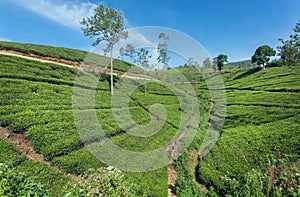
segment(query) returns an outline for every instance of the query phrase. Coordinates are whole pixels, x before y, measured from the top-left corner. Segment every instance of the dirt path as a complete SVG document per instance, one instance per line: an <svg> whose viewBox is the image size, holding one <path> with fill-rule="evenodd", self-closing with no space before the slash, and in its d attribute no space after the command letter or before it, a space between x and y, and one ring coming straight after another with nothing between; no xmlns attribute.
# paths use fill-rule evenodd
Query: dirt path
<svg viewBox="0 0 300 197"><path fill-rule="evenodd" d="M58 58L48 57L39 56L35 54L30 54L18 52L10 50L0 50L0 54L17 57L20 57L26 59L37 61L44 63L52 63L67 67L81 69L92 72L97 73L105 73L110 74L111 70L109 68L105 68L97 66L89 65L82 63L84 62L79 62L61 59ZM158 81L158 79L147 75L145 77L143 74L139 74L135 73L126 72L119 76L122 78L139 79L144 79L144 77L148 80L152 80ZM113 75L118 75L119 71L118 70L114 70Z"/></svg>
<svg viewBox="0 0 300 197"><path fill-rule="evenodd" d="M185 125L185 130L177 136L177 138L168 146L167 147L165 151L168 153L171 153L171 155L176 154L175 152L175 148L186 135L188 131L189 128L190 130L189 126L191 122L197 114L197 112L196 112L189 118ZM174 189L176 179L180 178L179 177L178 173L175 168L172 161L171 160L168 166L168 197L175 197L176 195L172 193L172 189Z"/></svg>
<svg viewBox="0 0 300 197"><path fill-rule="evenodd" d="M14 51L0 50L0 54L12 56L19 57L26 59L37 61L44 63L52 63L68 67L72 68L76 67L80 67L80 63L73 61L65 60L56 58L48 57L44 57L33 54L28 54Z"/></svg>
<svg viewBox="0 0 300 197"><path fill-rule="evenodd" d="M175 186L174 184L177 178L178 180L179 176L176 170L175 171L175 167L171 164L169 164L168 167L168 197L176 197L175 193L174 195L172 191L173 190Z"/></svg>
<svg viewBox="0 0 300 197"><path fill-rule="evenodd" d="M19 151L29 159L32 160L36 160L47 163L49 166L50 164L50 162L44 160L44 158L42 154L39 154L35 152L28 139L26 139L25 134L26 133L20 133L16 134L5 128L1 127L0 128L0 138L1 138L6 141L10 142L14 144L16 149Z"/></svg>
<svg viewBox="0 0 300 197"><path fill-rule="evenodd" d="M45 160L42 154L40 154L36 153L31 145L29 140L25 137L25 132L21 133L14 133L6 128L0 127L0 138L8 142L10 142L14 144L16 150L20 152L28 159L31 160L36 160L49 166L59 173L65 176L70 178L76 182L79 182L81 179L81 177L76 176L72 174L66 173L61 170L57 167L53 165L51 161L49 161Z"/></svg>

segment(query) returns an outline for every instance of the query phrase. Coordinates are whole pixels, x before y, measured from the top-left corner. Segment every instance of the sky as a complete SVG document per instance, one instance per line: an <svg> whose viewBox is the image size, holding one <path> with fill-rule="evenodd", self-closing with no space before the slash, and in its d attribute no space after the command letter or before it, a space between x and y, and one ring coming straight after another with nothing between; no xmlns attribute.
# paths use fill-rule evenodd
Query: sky
<svg viewBox="0 0 300 197"><path fill-rule="evenodd" d="M101 2L113 8L123 12L125 20L125 24L127 28L137 28L145 26L156 26L170 28L182 32L194 39L203 46L213 58L222 53L227 55L229 61L236 61L250 59L253 54L258 47L264 45L268 45L274 48L280 45L278 38L283 38L287 39L289 35L293 33L293 28L300 17L300 0L294 0L187 0L183 1L175 0L107 0L103 1L91 0L0 0L0 40L56 46L79 49L88 51L92 50L91 45L93 40L83 35L79 21L84 17L90 16L93 12L94 8Z"/></svg>

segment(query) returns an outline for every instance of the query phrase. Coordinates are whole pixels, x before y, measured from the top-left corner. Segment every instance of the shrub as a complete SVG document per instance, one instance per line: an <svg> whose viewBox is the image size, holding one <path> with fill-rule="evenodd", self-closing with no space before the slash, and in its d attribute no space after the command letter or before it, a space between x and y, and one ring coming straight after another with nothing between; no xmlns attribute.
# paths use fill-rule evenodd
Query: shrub
<svg viewBox="0 0 300 197"><path fill-rule="evenodd" d="M137 185L126 180L119 170L116 169L110 166L106 168L100 168L96 170L94 169L90 169L87 171L79 182L79 184L74 185L74 189L65 196L87 196L120 197L127 197L146 196L146 194L138 192L141 191Z"/></svg>
<svg viewBox="0 0 300 197"><path fill-rule="evenodd" d="M271 67L281 67L286 65L286 63L284 61L280 60L274 60L270 62L268 66Z"/></svg>
<svg viewBox="0 0 300 197"><path fill-rule="evenodd" d="M38 197L43 196L47 196L47 195L44 190L44 185L40 183L35 181L33 177L27 176L18 172L13 168L6 165L2 163L0 163L0 196L6 196L10 197L17 196L33 196Z"/></svg>

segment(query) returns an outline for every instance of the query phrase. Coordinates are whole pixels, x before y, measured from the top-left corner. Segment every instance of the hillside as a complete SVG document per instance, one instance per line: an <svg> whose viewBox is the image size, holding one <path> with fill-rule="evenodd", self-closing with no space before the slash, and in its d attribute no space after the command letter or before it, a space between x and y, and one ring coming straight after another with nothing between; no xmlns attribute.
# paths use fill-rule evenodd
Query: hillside
<svg viewBox="0 0 300 197"><path fill-rule="evenodd" d="M90 65L95 65L99 67L109 67L110 59L107 57L84 51L60 47L48 46L33 44L27 44L21 43L0 41L0 51L8 52L12 52L14 54L18 54L23 56L27 56L37 58L44 60L48 60L59 63L63 63L75 66L75 67L79 67L82 63ZM142 69L139 68L134 65L127 62L116 59L114 61L114 69L118 71L125 72L131 69L131 72L142 73Z"/></svg>
<svg viewBox="0 0 300 197"><path fill-rule="evenodd" d="M94 88L89 77L86 81L84 74L80 70L51 63L46 63L12 56L0 55L0 81L1 85L0 104L0 148L1 146L0 163L6 162L9 167L13 167L13 173L21 173L34 178L34 184L42 184L49 196L63 196L70 192L75 196L74 183L78 184L78 189L87 189L78 183L79 174L83 176L91 168L107 168L108 166L96 159L87 147L98 147L106 143L108 139L122 148L133 151L147 152L167 144L178 135L178 127L188 133L197 128L193 142L186 153L181 156L171 165L144 173L121 172L125 177L124 181L118 179L114 184L121 188L128 184L133 186L132 194L152 196L167 196L168 184L178 196L200 195L199 191L206 192L210 189L221 195L235 195L233 187L245 185L245 174L250 173L252 169L264 172L271 166L268 161L281 167L281 158L286 166L296 165L300 158L299 112L300 106L300 73L299 66L288 66L269 68L265 70L252 70L222 75L226 89L226 117L221 136L216 144L204 158L197 160L202 151L201 145L208 127L218 112L210 112L212 97L211 93L198 70L190 67L184 67L168 70L168 75L171 79L179 70L194 86L200 111L199 121L201 126L188 124L182 127L180 114L184 111L180 103L180 97L176 89L185 88L185 84L175 83L174 90L166 87L158 81L152 81L147 84L147 95L144 95L143 80L123 78L115 88L129 93L130 83L140 86L129 95L123 95L117 104L117 114L120 114L121 122L116 122L115 112L111 107L112 103L108 80L95 75L89 76L99 81ZM13 43L0 42L1 50L15 50L19 52L82 62L85 52L61 48ZM161 103L166 110L167 117L160 131L154 135L147 138L132 136L124 131L127 129L139 128L137 124L146 126L153 120L151 105ZM77 132L78 126L73 119L79 113L82 121L88 119L91 112L95 112L97 118L106 136L94 131L91 125L83 125L87 132L84 136ZM87 101L94 92L96 103L83 102L78 106L74 104L74 93L83 101ZM194 111L185 111L184 121L193 122ZM124 71L129 68L127 63L120 61L119 70ZM128 100L129 107L122 107L122 102ZM121 115L128 110L131 117ZM174 180L168 183L171 174ZM227 180L237 180L240 182L231 182ZM160 121L161 116L154 117ZM103 177L107 176L103 170ZM180 83L181 78L176 78ZM156 72L150 73L155 76Z"/></svg>
<svg viewBox="0 0 300 197"><path fill-rule="evenodd" d="M79 70L51 63L44 63L19 57L0 55L1 65L0 81L1 85L0 121L2 136L1 142L8 151L1 151L1 162L11 162L14 167L22 172L36 177L45 187L50 196L63 195L68 191L72 191L72 185L74 181L68 174L75 176L86 173L89 168L108 167L92 155L84 145L93 146L101 145L102 141L108 138L116 144L129 150L148 151L167 144L177 135L177 131L180 127L180 119L177 115L181 108L175 93L157 82L148 83L147 96L144 96L143 88L137 88L129 98L129 109L132 120L141 125L147 125L153 117L149 113L151 106L156 103L160 103L166 108L167 118L161 130L150 138L132 137L124 132L123 127L134 128L136 125L126 120L122 128L115 120L111 107L111 96L109 86L109 80L99 78L95 94L96 99L95 108L98 120L105 133L105 137L93 132L88 126L89 134L82 138L77 132L74 120L74 113L88 114L94 107L86 102L74 111L72 104L74 86L83 93L83 98L94 89L87 80L79 83L75 80L76 76L80 78L82 74ZM153 196L167 196L167 182L168 176L166 167L145 173L124 173L128 182L140 185L138 191L141 194L145 192ZM35 153L40 155L38 160L29 156L28 152L20 150L23 154L13 148L9 141L21 145L25 137ZM123 83L142 83L142 81L123 78ZM57 187L60 181L70 182L64 188ZM14 133L6 134L4 128L8 129ZM19 137L10 137L21 135L18 141L11 140ZM120 107L119 112L124 111ZM30 150L30 146L24 149ZM51 184L48 180L54 180Z"/></svg>
<svg viewBox="0 0 300 197"><path fill-rule="evenodd" d="M230 66L243 67L247 67L252 66L252 64L251 60L244 60L242 61L230 62L224 65L226 66Z"/></svg>
<svg viewBox="0 0 300 197"><path fill-rule="evenodd" d="M257 69L235 74L227 74L223 76L226 88L227 106L225 122L221 136L218 141L217 144L198 166L197 173L197 179L208 187L213 186L222 194L230 193L234 194L233 184L246 184L244 177L247 173L251 173L251 168L263 173L272 166L280 168L284 165L291 166L296 165L300 158L300 124L299 120L300 110L300 70L298 66L284 67L280 67L270 68L264 71L258 70ZM231 180L238 180L238 183L230 183ZM274 172L275 176L280 172ZM252 184L247 186L254 187ZM298 172L300 166L297 166ZM198 87L202 88L200 84Z"/></svg>

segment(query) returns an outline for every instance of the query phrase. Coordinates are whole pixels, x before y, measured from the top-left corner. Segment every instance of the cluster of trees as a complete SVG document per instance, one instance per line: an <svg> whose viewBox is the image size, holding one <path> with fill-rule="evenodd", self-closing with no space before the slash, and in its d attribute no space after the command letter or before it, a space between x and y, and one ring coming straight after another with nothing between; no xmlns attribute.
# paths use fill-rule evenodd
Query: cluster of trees
<svg viewBox="0 0 300 197"><path fill-rule="evenodd" d="M101 3L95 10L95 14L90 17L85 18L80 22L83 26L82 30L85 36L88 36L92 38L95 37L96 41L91 45L96 46L103 41L107 44L104 50L105 54L109 52L110 54L111 86L111 93L113 96L113 59L112 55L114 46L122 39L126 39L128 36L128 32L125 30L123 14L112 8L105 6ZM119 51L121 57L127 56L130 57L131 61L136 63L144 69L144 77L147 70L154 66L149 64L151 56L149 52L146 48L135 49L135 47L131 44L127 44L125 48L121 47ZM163 32L161 32L158 37L159 41L157 48L158 57L157 58L158 64L154 64L159 68L159 64L163 64L164 72L163 80L166 80L166 71L168 67L168 63L170 59L167 52L168 48L169 39L168 35ZM145 94L146 92L146 80L145 82Z"/></svg>
<svg viewBox="0 0 300 197"><path fill-rule="evenodd" d="M95 46L104 40L107 44L105 49L105 53L110 53L111 85L111 94L113 94L113 59L112 54L114 45L118 43L122 39L126 39L129 33L125 31L124 20L122 13L101 4L95 9L95 13L93 16L85 18L79 22L84 26L82 29L85 36L96 37L96 41L92 44ZM125 48L121 47L119 51L121 57L127 56L130 57L131 61L136 63L140 66L144 68L144 74L146 74L146 70L155 67L159 71L159 65L163 65L164 74L163 79L165 81L167 77L166 72L170 58L167 52L168 50L169 36L162 31L157 38L160 40L157 47L157 64L150 65L149 63L151 56L148 50L144 48L137 49L131 44L127 44ZM290 65L300 62L300 19L299 21L294 29L294 34L290 36L290 40L279 39L283 45L278 47L278 54L284 63ZM251 58L251 62L260 66L264 69L270 60L271 57L276 55L276 51L268 45L264 45L257 48L254 54ZM207 68L211 67L215 70L221 71L228 59L227 55L221 54L211 60L208 58L204 60L203 67ZM199 63L192 58L189 58L188 65L192 66L199 67Z"/></svg>
<svg viewBox="0 0 300 197"><path fill-rule="evenodd" d="M277 55L281 57L280 61L287 65L293 65L299 63L300 63L300 20L299 20L296 25L294 29L294 34L289 36L290 40L285 40L281 38L279 40L282 44L283 45L277 47L278 51ZM276 55L276 50L275 50L271 47L267 45L263 45L263 46L258 47L251 58L251 63L259 65L263 70L269 62L271 57ZM208 68L212 67L215 71L217 68L220 72L227 61L227 56L223 54L221 54L214 58L213 59L212 64L209 58L205 59L203 63L203 67Z"/></svg>
<svg viewBox="0 0 300 197"><path fill-rule="evenodd" d="M281 38L279 40L282 44L283 45L277 47L278 51L277 55L281 57L280 61L287 65L293 65L299 63L300 63L300 19L296 24L295 28L293 29L295 34L291 35L289 40L285 40ZM262 68L265 68L265 66L269 61L271 56L275 56L276 55L276 51L272 48L269 46L265 45L260 47L255 51L255 52L251 59L252 59L252 63L257 63L258 65L262 65Z"/></svg>
<svg viewBox="0 0 300 197"><path fill-rule="evenodd" d="M279 52L278 55L280 55L281 59L286 63L289 65L295 64L300 62L300 20L296 23L296 25L294 29L294 33L295 34L291 35L289 40L285 40L281 38L278 40L282 42L282 46L278 46L277 48Z"/></svg>

